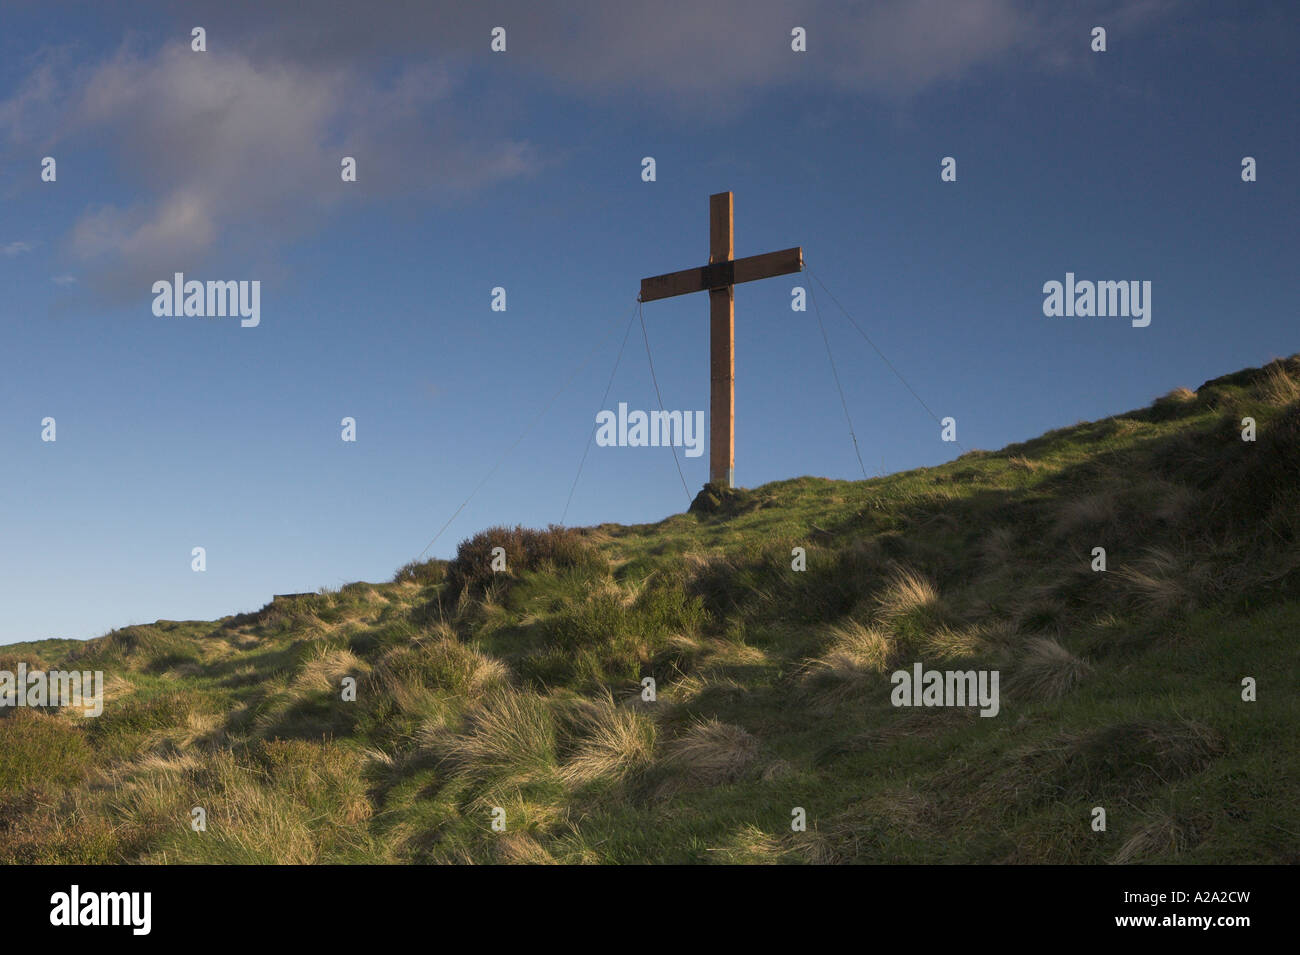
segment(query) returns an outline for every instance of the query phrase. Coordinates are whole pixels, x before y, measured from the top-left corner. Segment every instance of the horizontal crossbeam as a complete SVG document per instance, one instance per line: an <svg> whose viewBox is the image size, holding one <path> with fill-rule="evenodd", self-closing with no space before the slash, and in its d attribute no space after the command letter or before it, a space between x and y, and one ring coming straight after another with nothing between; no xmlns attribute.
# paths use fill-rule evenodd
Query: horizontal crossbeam
<svg viewBox="0 0 1300 955"><path fill-rule="evenodd" d="M641 280L640 301L645 302L747 282L801 271L803 267L801 246L661 275Z"/></svg>

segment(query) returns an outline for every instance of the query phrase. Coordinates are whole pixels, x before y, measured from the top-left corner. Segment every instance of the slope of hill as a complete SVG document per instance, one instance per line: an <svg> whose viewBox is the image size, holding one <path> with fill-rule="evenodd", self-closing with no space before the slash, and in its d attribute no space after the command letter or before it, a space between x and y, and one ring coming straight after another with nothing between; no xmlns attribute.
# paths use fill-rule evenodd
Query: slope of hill
<svg viewBox="0 0 1300 955"><path fill-rule="evenodd" d="M538 531L492 529L463 543L455 560L407 565L388 584L357 583L214 622L159 622L114 631L91 642L55 641L0 647L0 671L27 665L104 671L108 687L101 717L17 708L0 718L0 860L11 862L1300 862L1300 651L1300 355L1170 394L1141 411L1063 429L995 453L974 451L948 464L858 483L804 477L730 495L702 495L693 511L647 526ZM987 719L972 707L894 707L891 672L924 667L999 672L1000 711ZM491 571L494 546L505 548L507 571ZM806 570L792 569L794 547L806 549ZM1257 440L1243 440L1244 417L1255 419ZM194 808L205 810L206 830L193 831Z"/></svg>

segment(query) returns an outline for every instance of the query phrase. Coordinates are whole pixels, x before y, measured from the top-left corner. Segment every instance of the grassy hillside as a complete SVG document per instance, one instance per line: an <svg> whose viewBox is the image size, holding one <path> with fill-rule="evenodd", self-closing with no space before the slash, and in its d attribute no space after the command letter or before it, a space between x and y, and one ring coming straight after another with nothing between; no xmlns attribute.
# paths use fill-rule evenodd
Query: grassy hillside
<svg viewBox="0 0 1300 955"><path fill-rule="evenodd" d="M693 511L653 525L541 531L491 529L463 543L456 559L405 566L390 583L358 583L213 622L161 621L97 638L0 647L0 670L28 665L104 670L108 685L103 716L16 709L0 719L0 860L8 862L1300 862L1300 361L1298 356L1170 394L1142 411L1063 429L999 452L974 451L949 464L859 483L804 477L726 496L703 494ZM1002 709L993 719L963 708L894 708L889 673L921 662L934 669L998 669ZM508 570L491 572L492 547L505 547ZM207 810L207 831L191 831L192 808ZM1258 701L1242 701L1242 678L1257 680ZM806 547L807 570L792 570L792 547ZM1242 441L1242 417L1256 419L1257 441ZM1107 810L1106 832L1090 828L1096 806ZM794 808L806 810L807 831L791 831ZM1107 570L1093 571L1093 548L1105 547ZM356 678L356 701L341 699L344 678ZM657 700L642 699L642 678L656 680ZM504 809L505 832L490 823Z"/></svg>

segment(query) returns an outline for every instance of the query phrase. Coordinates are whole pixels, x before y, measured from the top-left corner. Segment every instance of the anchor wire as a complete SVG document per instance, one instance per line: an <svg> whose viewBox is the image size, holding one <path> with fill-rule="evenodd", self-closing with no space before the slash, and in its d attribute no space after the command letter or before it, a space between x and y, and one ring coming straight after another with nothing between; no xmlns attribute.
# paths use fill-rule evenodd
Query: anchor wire
<svg viewBox="0 0 1300 955"><path fill-rule="evenodd" d="M640 322L652 379L658 400L661 413L666 413L656 376L641 305L640 299L638 296L637 307L637 312ZM670 442L669 446L688 502L692 501L676 452L675 446Z"/></svg>
<svg viewBox="0 0 1300 955"><path fill-rule="evenodd" d="M558 398L589 363L598 350L609 340L608 336L599 341L588 353L582 362L551 397L510 447L503 453L485 476L447 520L417 557L416 561L422 560L424 556L443 534L455 519L486 484L513 451L533 429ZM640 303L638 299L636 310L640 310ZM616 331L616 325L612 331Z"/></svg>
<svg viewBox="0 0 1300 955"><path fill-rule="evenodd" d="M827 333L815 295L810 288L810 296L813 300L814 308L822 338L824 342L834 381L846 419L854 448L864 480L868 479L842 385L837 371Z"/></svg>
<svg viewBox="0 0 1300 955"><path fill-rule="evenodd" d="M626 325L624 337L617 356L604 394L600 405L602 409L606 406L618 369L622 359L636 314L631 314ZM572 485L559 524L563 526L583 469L599 425L595 423L590 434L576 474Z"/></svg>
<svg viewBox="0 0 1300 955"><path fill-rule="evenodd" d="M822 281L819 276L810 269L805 259L804 269L817 283L840 310L851 324L904 386L912 395L929 415L942 427L942 421L931 409L859 324ZM970 452L958 441L954 441L964 454Z"/></svg>

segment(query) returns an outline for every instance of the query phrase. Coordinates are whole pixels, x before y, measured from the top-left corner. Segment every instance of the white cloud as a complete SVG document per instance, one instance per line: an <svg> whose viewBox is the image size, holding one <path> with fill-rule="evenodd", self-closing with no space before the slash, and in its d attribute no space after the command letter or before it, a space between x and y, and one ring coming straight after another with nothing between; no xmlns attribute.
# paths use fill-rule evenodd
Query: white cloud
<svg viewBox="0 0 1300 955"><path fill-rule="evenodd" d="M89 267L92 286L138 291L142 283L174 271L194 270L238 233L241 244L266 249L312 227L344 200L387 193L451 197L530 172L537 158L531 144L484 132L490 122L467 126L450 108L453 83L447 71L428 65L409 67L383 82L341 65L325 69L290 63L255 63L236 52L197 54L175 44L147 57L124 50L78 74L54 107L60 114L55 141L94 147L108 160L103 168L104 194L131 197L87 209L69 231L69 253ZM21 92L0 107L0 132L8 116L11 136L28 127L23 110L35 102L49 109L48 98ZM358 158L358 183L342 183L339 164L345 154Z"/></svg>
<svg viewBox="0 0 1300 955"><path fill-rule="evenodd" d="M752 101L763 89L795 83L890 95L914 93L937 81L950 78L1034 38L1032 6L1025 0L876 0L866 5L838 0L615 0L539 3L529 0L482 0L473 4L399 0L373 5L360 14L351 0L321 0L308 6L270 5L252 0L208 0L198 6L203 19L226 33L246 33L254 55L308 62L355 62L385 56L419 55L487 60L490 26L504 25L509 39L508 52L484 68L518 64L574 92L595 97L631 92L644 99L678 105L692 96L698 105ZM794 25L808 29L808 52L795 55L789 45Z"/></svg>
<svg viewBox="0 0 1300 955"><path fill-rule="evenodd" d="M13 241L0 248L0 253L8 257L12 257L20 254L29 252L34 249L34 243L23 241Z"/></svg>
<svg viewBox="0 0 1300 955"><path fill-rule="evenodd" d="M11 141L87 148L105 159L97 172L105 197L119 197L84 212L69 231L67 249L84 266L87 286L137 295L141 283L174 271L196 270L218 253L258 258L323 221L341 203L386 195L457 198L537 169L538 149L506 131L519 101L488 100L521 89L658 107L686 127L763 105L765 92L776 89L815 89L883 98L909 98L992 65L1047 67L1087 54L1078 26L1109 14L1134 31L1168 15L1169 0L1139 0L1127 14L1117 0L1087 0L1069 14L1022 0L885 0L859 5L830 0L610 0L600 3L495 2L444 4L399 0L364 8L334 0L307 5L211 0L198 3L172 41L146 54L129 44L105 60L73 63L60 51L46 55L0 106L0 135ZM190 21L207 25L210 53L192 53L187 42ZM358 183L341 184L338 164L344 155L358 158ZM489 53L489 28L507 25L508 53ZM794 25L808 29L808 52L789 49ZM175 16L162 4L158 17Z"/></svg>

